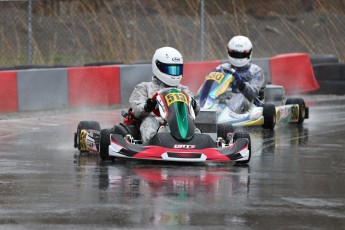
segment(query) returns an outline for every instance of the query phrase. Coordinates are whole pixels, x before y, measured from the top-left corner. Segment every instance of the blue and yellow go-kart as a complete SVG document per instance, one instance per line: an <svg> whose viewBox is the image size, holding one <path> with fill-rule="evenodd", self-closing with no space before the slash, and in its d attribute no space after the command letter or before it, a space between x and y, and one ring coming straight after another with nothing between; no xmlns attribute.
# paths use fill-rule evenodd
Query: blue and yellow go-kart
<svg viewBox="0 0 345 230"><path fill-rule="evenodd" d="M251 108L247 112L239 114L232 111L218 98L228 90L231 89L230 84L233 79L232 73L213 71L207 75L197 94L196 99L199 103L201 107L201 113L213 111L217 112L217 124L230 124L234 127L249 126L261 126L266 129L274 129L276 124L284 124L293 123L302 124L305 119L309 118L309 109L302 98L290 98L286 100L284 105L284 87L270 84L263 89L263 98L256 98Z"/></svg>

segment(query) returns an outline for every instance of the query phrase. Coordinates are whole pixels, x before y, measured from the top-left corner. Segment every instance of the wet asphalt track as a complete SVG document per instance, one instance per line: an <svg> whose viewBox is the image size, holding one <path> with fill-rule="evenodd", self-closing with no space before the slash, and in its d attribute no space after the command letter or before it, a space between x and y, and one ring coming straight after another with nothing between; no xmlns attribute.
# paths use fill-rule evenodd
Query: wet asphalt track
<svg viewBox="0 0 345 230"><path fill-rule="evenodd" d="M80 156L73 146L73 135L79 120L98 120L104 128L119 122L119 110L77 111L54 112L26 113L0 116L0 229L155 229L329 229L345 229L345 97L308 96L307 102L310 107L310 119L301 127L295 125L278 127L272 132L263 132L259 129L253 129L251 133L253 149L251 162L248 167L240 167L233 164L189 165L165 165L134 162L102 163L96 156L88 155Z"/></svg>

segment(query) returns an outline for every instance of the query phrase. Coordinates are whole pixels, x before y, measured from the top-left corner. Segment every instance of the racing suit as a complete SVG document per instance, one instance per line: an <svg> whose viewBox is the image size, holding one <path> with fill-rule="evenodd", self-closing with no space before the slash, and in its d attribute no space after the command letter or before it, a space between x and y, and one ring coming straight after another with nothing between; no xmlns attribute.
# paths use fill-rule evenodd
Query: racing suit
<svg viewBox="0 0 345 230"><path fill-rule="evenodd" d="M153 76L152 81L150 82L143 82L138 84L134 89L130 97L129 102L130 107L131 107L135 117L141 120L140 130L141 136L144 142L150 139L157 131L160 125L161 120L151 112L146 112L144 109L145 104L147 99L152 97L155 93L162 89L170 87L161 82L160 80ZM193 93L189 89L188 87L180 84L176 87L188 93L192 97L194 97ZM195 111L196 116L200 110L198 102Z"/></svg>
<svg viewBox="0 0 345 230"><path fill-rule="evenodd" d="M235 69L237 73L241 76L243 82L241 85L237 84L236 79L233 80L225 93L219 96L220 101L225 101L230 110L236 113L244 113L248 111L251 107L253 105L254 99L258 97L259 91L265 87L265 83L263 71L260 67L255 64L250 63L245 66L241 67L233 67L230 63L226 63L218 66L213 70L228 73L231 68Z"/></svg>

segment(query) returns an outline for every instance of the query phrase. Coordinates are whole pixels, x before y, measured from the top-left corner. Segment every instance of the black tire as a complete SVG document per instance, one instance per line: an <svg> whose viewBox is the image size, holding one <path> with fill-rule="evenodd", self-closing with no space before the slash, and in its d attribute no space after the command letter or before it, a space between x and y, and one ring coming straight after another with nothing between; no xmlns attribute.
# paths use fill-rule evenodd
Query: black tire
<svg viewBox="0 0 345 230"><path fill-rule="evenodd" d="M84 129L90 129L99 131L101 130L99 122L95 121L80 121L77 128L77 132L75 133L74 142L74 147L79 149L80 151L80 131Z"/></svg>
<svg viewBox="0 0 345 230"><path fill-rule="evenodd" d="M235 132L233 138L234 143L237 139L242 138L247 138L249 142L248 147L249 152L249 156L248 160L244 161L235 162L238 164L248 164L251 158L251 139L249 133L245 132Z"/></svg>
<svg viewBox="0 0 345 230"><path fill-rule="evenodd" d="M262 128L267 129L273 130L276 124L276 110L275 105L271 104L264 104L263 107L264 125L263 123Z"/></svg>
<svg viewBox="0 0 345 230"><path fill-rule="evenodd" d="M315 78L318 82L321 81L344 81L345 79L345 74L344 76L345 68L345 63L324 63L326 64L321 64L313 65L313 69Z"/></svg>
<svg viewBox="0 0 345 230"><path fill-rule="evenodd" d="M223 138L223 140L227 141L227 135L229 132L233 133L234 131L234 129L232 125L230 124L218 124L217 127L217 137L219 137Z"/></svg>
<svg viewBox="0 0 345 230"><path fill-rule="evenodd" d="M312 65L322 64L329 63L338 63L339 61L338 57L332 54L313 54L309 55L309 57L310 60Z"/></svg>
<svg viewBox="0 0 345 230"><path fill-rule="evenodd" d="M317 90L313 92L310 93L313 94L317 94L315 95L322 94L345 95L345 79L344 81L336 80L318 80L318 81L320 88Z"/></svg>
<svg viewBox="0 0 345 230"><path fill-rule="evenodd" d="M100 133L100 156L101 160L105 161L110 159L109 156L109 150L110 140L110 136L112 129L102 129Z"/></svg>
<svg viewBox="0 0 345 230"><path fill-rule="evenodd" d="M298 104L299 108L299 111L297 124L301 124L303 123L305 118L306 118L307 110L304 100L301 98L291 98L287 99L285 104L287 105L292 104Z"/></svg>
<svg viewBox="0 0 345 230"><path fill-rule="evenodd" d="M77 136L77 132L75 132L74 135L74 148L78 148L78 143Z"/></svg>

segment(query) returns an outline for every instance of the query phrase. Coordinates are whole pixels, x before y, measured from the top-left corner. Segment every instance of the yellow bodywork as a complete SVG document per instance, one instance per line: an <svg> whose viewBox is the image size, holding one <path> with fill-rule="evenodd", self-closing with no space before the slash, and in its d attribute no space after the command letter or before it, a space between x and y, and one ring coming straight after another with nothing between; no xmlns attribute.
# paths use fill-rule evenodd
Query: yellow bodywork
<svg viewBox="0 0 345 230"><path fill-rule="evenodd" d="M88 150L86 142L87 142L87 138L88 132L85 130L81 130L80 133L80 141L79 139L80 147L80 151L86 151Z"/></svg>

